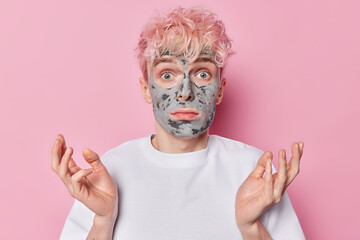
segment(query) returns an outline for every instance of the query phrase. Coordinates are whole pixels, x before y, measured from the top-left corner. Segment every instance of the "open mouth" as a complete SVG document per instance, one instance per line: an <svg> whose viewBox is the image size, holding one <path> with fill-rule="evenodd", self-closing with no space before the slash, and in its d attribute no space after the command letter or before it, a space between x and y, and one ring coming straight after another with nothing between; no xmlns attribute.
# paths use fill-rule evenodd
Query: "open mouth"
<svg viewBox="0 0 360 240"><path fill-rule="evenodd" d="M185 120L190 121L198 119L201 115L201 113L195 108L181 108L179 109L174 110L170 113L170 117L174 120L180 121L181 120Z"/></svg>

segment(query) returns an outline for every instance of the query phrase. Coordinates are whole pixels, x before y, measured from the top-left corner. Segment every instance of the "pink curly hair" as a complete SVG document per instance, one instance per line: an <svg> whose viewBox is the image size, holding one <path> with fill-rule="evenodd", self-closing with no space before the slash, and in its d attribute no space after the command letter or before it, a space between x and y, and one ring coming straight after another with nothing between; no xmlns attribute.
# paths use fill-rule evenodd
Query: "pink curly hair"
<svg viewBox="0 0 360 240"><path fill-rule="evenodd" d="M222 21L217 19L217 15L202 7L183 8L179 7L164 16L160 15L159 13L148 22L141 33L137 47L135 48L142 73L146 81L148 80L147 66L147 62L152 63L154 59L168 53L176 56L180 56L189 62L196 60L200 53L213 53L215 60L217 66L221 68L220 75L220 79L229 56L235 52L231 49L231 41L225 33L225 27Z"/></svg>

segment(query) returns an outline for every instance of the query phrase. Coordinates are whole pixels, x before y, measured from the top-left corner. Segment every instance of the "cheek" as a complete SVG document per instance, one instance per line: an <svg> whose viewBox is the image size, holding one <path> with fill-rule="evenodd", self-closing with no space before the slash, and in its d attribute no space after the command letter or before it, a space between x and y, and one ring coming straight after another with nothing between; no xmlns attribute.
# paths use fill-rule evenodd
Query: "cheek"
<svg viewBox="0 0 360 240"><path fill-rule="evenodd" d="M213 106L216 102L217 93L217 89L213 87L209 86L208 87L204 87L197 93L196 94L197 99L197 103L199 107L202 110L209 110L213 109Z"/></svg>
<svg viewBox="0 0 360 240"><path fill-rule="evenodd" d="M154 94L152 96L153 102L155 107L160 111L166 112L169 108L173 104L175 100L174 97L175 95L172 90L163 89L159 88L154 88L156 89L153 89Z"/></svg>

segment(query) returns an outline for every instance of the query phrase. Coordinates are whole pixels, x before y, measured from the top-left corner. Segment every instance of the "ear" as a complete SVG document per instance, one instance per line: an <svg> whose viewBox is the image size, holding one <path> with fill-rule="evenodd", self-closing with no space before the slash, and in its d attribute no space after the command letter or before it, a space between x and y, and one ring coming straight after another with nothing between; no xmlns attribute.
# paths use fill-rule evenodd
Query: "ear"
<svg viewBox="0 0 360 240"><path fill-rule="evenodd" d="M147 81L142 77L141 76L139 80L141 87L143 96L146 102L150 104L151 102L152 104L152 100L149 88L149 82Z"/></svg>
<svg viewBox="0 0 360 240"><path fill-rule="evenodd" d="M226 84L226 80L227 79L223 78L220 88L218 92L217 99L216 98L216 103L217 105L220 104L223 98L224 89Z"/></svg>

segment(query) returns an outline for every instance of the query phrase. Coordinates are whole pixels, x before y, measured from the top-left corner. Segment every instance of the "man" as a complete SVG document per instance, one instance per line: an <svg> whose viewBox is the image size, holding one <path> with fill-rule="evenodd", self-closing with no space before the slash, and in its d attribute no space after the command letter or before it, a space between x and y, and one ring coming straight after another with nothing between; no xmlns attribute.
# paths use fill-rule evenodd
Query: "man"
<svg viewBox="0 0 360 240"><path fill-rule="evenodd" d="M91 165L91 169L80 169L72 158L72 147L66 147L64 136L59 134L52 151L52 168L60 177L75 200L62 232L61 239L172 239L305 239L301 227L285 190L299 172L299 164L303 151L304 142L294 143L292 147L292 156L288 164L285 155L285 150L279 150L279 171L273 174L272 153L263 151L247 144L214 135L209 135L208 129L214 119L216 107L222 100L226 83L223 73L227 58L232 54L230 39L226 35L223 23L212 13L205 9L197 8L177 8L166 16L154 18L145 28L141 35L137 49L139 61L143 76L139 79L145 101L153 105L156 134L127 142L106 152L101 158L91 150L85 148L83 155L87 162Z"/></svg>

